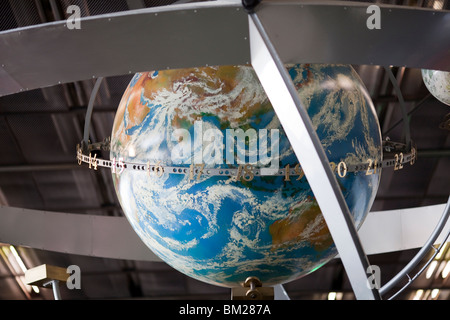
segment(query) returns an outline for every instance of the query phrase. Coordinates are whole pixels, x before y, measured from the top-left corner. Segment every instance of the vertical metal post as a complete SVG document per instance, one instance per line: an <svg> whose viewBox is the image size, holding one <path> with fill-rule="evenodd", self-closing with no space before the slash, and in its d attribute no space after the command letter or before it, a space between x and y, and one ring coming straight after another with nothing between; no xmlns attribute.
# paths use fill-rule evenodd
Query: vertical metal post
<svg viewBox="0 0 450 320"><path fill-rule="evenodd" d="M376 286L369 286L367 274L369 263L363 250L352 218L336 179L330 168L329 162L309 117L299 98L291 79L270 40L260 20L255 12L249 11L249 28L251 59L251 63L272 104L306 176L328 226L335 244L337 248L357 299L374 300L381 299Z"/></svg>
<svg viewBox="0 0 450 320"><path fill-rule="evenodd" d="M60 292L59 287L59 281L57 280L53 280L52 283L52 288L55 300L61 300Z"/></svg>

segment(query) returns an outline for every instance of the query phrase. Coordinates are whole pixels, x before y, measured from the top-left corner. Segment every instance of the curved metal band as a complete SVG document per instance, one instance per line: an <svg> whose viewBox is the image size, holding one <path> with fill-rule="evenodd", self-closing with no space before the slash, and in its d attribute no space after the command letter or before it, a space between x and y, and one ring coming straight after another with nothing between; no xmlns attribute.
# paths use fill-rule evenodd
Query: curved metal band
<svg viewBox="0 0 450 320"><path fill-rule="evenodd" d="M239 1L211 1L174 5L95 16L81 19L81 29L67 29L65 20L0 32L0 96L43 87L93 78L120 75L141 71L213 65L246 64L250 63L250 50L247 14ZM450 32L441 32L450 28L450 12L378 4L381 10L381 30L369 30L366 25L368 17L367 4L361 3L337 2L267 1L260 4L256 10L281 58L284 63L331 63L389 65L450 71Z"/></svg>
<svg viewBox="0 0 450 320"><path fill-rule="evenodd" d="M450 215L450 198L449 196L447 204L439 221L436 227L432 233L427 241L421 249L407 265L392 279L382 287L379 291L382 296L389 291L399 281L413 269L424 257L429 251L442 231Z"/></svg>
<svg viewBox="0 0 450 320"><path fill-rule="evenodd" d="M435 252L432 256L427 262L413 278L411 279L407 273L406 276L407 274L409 280L407 284L404 286L392 296L387 300L391 300L393 299L402 292L419 276L428 266L433 260L437 254L441 249L442 248L449 237L450 235L450 230L444 238L443 242L437 249L433 247L431 248L434 248Z"/></svg>
<svg viewBox="0 0 450 320"><path fill-rule="evenodd" d="M123 161L123 159L112 159L108 160L96 157L91 154L87 155L83 153L80 146L77 151L77 156L78 164L84 163L90 166L110 168L116 170L131 170L145 172L152 172L162 170L167 173L180 174L186 174L190 172L190 168L186 165L182 166L167 166L156 163L145 163ZM401 156L393 159L385 159L379 162L368 161L364 163L352 164L347 164L343 161L339 163L330 163L332 171L342 177L347 173L354 173L364 171L368 175L375 173L379 169L390 167L394 167L395 170L401 169L403 165L408 163L412 164L416 158L415 152L410 152L404 154L400 152ZM261 167L253 165L244 169L251 170L253 174L260 176L286 176L286 167L281 168ZM213 168L205 167L202 174L210 176L225 176L229 175L234 176L238 173L238 168ZM303 174L300 164L294 165L289 168L289 176L298 176ZM203 164L193 164L196 168Z"/></svg>

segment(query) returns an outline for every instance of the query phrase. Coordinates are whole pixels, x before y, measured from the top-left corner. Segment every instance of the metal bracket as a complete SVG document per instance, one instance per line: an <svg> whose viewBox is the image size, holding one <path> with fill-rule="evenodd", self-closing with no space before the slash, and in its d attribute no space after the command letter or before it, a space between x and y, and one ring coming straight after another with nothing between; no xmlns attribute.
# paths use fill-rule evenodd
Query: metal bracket
<svg viewBox="0 0 450 320"><path fill-rule="evenodd" d="M34 285L42 287L47 287L51 286L52 288L55 300L61 300L61 297L59 287L59 282L66 282L69 276L66 269L60 267L45 264L29 269L25 273L25 280L26 284L30 285Z"/></svg>
<svg viewBox="0 0 450 320"><path fill-rule="evenodd" d="M242 287L238 287L232 288L232 300L274 300L274 287L263 287L261 282L258 277L251 276L246 279Z"/></svg>

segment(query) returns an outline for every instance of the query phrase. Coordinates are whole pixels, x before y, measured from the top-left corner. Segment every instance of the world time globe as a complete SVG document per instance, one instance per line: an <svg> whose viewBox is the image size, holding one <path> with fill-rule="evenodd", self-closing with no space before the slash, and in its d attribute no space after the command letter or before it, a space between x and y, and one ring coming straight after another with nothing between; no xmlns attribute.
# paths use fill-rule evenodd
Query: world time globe
<svg viewBox="0 0 450 320"><path fill-rule="evenodd" d="M432 95L437 99L446 105L450 106L450 72L435 70L422 69L421 71L423 80L427 88Z"/></svg>
<svg viewBox="0 0 450 320"><path fill-rule="evenodd" d="M145 170L114 170L112 174L117 195L126 216L136 233L153 252L172 267L193 278L215 285L230 287L240 286L248 276L257 277L266 286L284 283L311 273L335 257L337 251L318 204L277 116L252 67L244 65L210 67L144 72L135 75L124 93L115 117L111 138L111 159L140 164ZM375 163L381 163L382 154L379 124L367 91L354 69L347 65L317 65L304 64L286 66L300 98L306 108L327 155L357 228L362 224L375 198L381 173ZM375 164L366 170L351 171L352 164Z"/></svg>

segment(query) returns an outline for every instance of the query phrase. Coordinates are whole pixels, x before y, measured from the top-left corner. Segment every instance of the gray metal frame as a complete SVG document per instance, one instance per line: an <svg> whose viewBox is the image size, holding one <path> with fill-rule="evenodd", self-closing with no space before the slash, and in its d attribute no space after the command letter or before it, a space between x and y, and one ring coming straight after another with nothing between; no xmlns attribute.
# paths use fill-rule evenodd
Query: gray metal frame
<svg viewBox="0 0 450 320"><path fill-rule="evenodd" d="M93 78L113 76L143 71L211 65L246 64L250 62L250 52L247 15L239 1L220 1L180 4L81 18L81 29L67 29L65 20L0 32L0 96L43 87ZM444 31L450 27L450 12L379 4L381 11L381 30L366 29L367 3L332 2L272 1L267 0L258 5L258 15L278 52L281 60L286 63L335 63L389 65L450 71L450 33Z"/></svg>

